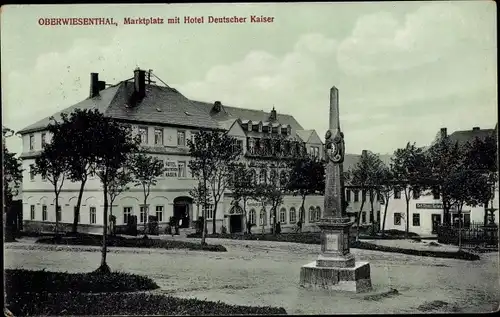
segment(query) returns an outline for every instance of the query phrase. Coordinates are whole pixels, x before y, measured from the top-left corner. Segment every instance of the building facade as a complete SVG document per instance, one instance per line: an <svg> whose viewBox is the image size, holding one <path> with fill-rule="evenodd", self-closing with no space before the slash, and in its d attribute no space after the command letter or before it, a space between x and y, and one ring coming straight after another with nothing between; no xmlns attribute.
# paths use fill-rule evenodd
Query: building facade
<svg viewBox="0 0 500 317"><path fill-rule="evenodd" d="M431 236L437 234L437 226L443 224L444 218L443 207L441 197L437 194L433 194L430 190L417 195L412 195L409 204L409 231L416 233L422 236ZM395 190L388 202L385 226L386 230L394 229L403 231L406 230L406 204L404 193ZM448 136L446 127L440 130L431 144L434 144L442 138L449 137L451 141L462 144L477 137L482 138L492 135L497 136L497 127L494 129L481 129L475 126L473 129L465 131L456 131ZM450 210L450 223L455 224L460 217L464 226L467 226L472 223L484 223L484 217L485 213L484 206L464 206L460 216L456 210ZM489 208L497 209L493 213L494 217L493 221L498 225L499 215L499 189L498 182L491 187L494 192L494 198L489 204ZM381 207L381 215L384 217L385 206L382 202Z"/></svg>
<svg viewBox="0 0 500 317"><path fill-rule="evenodd" d="M151 190L146 206L143 205L142 189L133 187L116 198L110 211L116 218L116 226L125 225L130 215L136 215L138 224L143 223L148 214L157 216L161 231L172 216L183 219L183 227L193 227L196 219L202 215L201 207L196 205L189 193L197 184L190 172L188 165L190 158L187 140L192 138L199 130L223 130L236 139L236 145L243 149L241 160L254 170L257 181L267 181L276 174L281 176L283 170L279 164L281 157L292 157L305 152L323 158L323 144L316 131L303 129L293 116L279 113L273 108L270 112L258 111L227 106L218 101L211 103L189 100L174 88L155 85L151 83L149 74L141 70L135 70L133 78L108 87L103 81L99 81L96 73L91 74L90 94L88 98L54 115L55 119L60 117L61 113L69 113L75 109L97 109L106 116L131 125L133 134L140 135L142 148L165 162L166 171ZM22 197L24 226L26 230L53 230L57 216L62 227L68 231L73 220L80 184L66 180L59 196L59 211L55 211L55 201L52 184L33 172L32 166L44 143L52 141L47 129L49 118L45 118L19 131L23 141L23 190ZM102 232L103 216L103 192L98 176L91 175L85 186L80 213L79 230L83 232ZM208 231L212 231L213 216L216 220L216 229L219 233L223 225L230 232L245 231L245 222L241 206L235 205L229 190L220 201L215 216L212 208L208 212ZM302 199L286 194L283 205L279 207L277 213L283 232L293 230L298 218ZM246 207L249 221L256 225L253 230L269 231L272 223L269 207L264 209L257 202L249 201ZM308 196L305 202L303 231L317 230L315 223L320 217L323 207L323 196ZM263 163L268 166L273 168L263 168ZM276 143L275 138L283 141Z"/></svg>

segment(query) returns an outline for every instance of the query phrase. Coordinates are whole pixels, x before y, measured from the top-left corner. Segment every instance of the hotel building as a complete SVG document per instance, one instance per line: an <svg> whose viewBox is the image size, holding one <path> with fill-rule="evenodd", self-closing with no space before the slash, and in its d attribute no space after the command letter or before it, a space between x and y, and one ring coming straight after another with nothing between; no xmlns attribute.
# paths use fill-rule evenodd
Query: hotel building
<svg viewBox="0 0 500 317"><path fill-rule="evenodd" d="M140 136L142 145L148 152L164 161L167 169L151 192L146 207L142 205L142 189L134 187L118 196L114 203L112 210L117 226L126 225L129 215L136 215L139 224L143 223L147 214L157 216L161 230L172 216L181 217L185 227L193 227L193 221L203 214L201 208L194 203L188 192L198 183L192 176L188 167L190 158L187 140L200 130L223 130L236 139L236 145L244 149L241 160L254 169L257 180L263 182L271 177L270 173L278 173L280 177L285 176L279 167L269 170L261 168L263 164L280 164L274 152L280 150L271 146L270 137L278 135L285 140L281 146L285 157L292 157L305 150L312 155L323 157L323 143L315 130L304 130L292 115L278 113L274 108L269 112L232 107L217 101L209 103L188 99L174 88L153 84L150 73L136 68L133 78L111 85L99 80L97 72L91 74L90 94L88 98L54 115L55 119L60 117L61 113L69 113L76 109L97 109L106 116L132 125L133 133ZM23 141L23 152L21 156L24 170L22 187L23 217L24 230L52 230L57 216L63 229L68 231L72 223L80 184L65 180L59 199L60 208L56 215L52 186L46 179L34 174L31 167L45 142L50 142L51 137L47 131L49 121L47 117L19 131ZM103 216L103 193L99 178L92 174L86 184L82 202L79 223L79 232L102 232ZM230 233L245 231L242 207L234 204L229 190L220 201L215 215L217 233L224 225ZM282 206L278 207L277 216L284 232L291 229L299 218L300 197L286 195ZM249 221L257 225L252 232L269 231L272 223L269 207L262 209L261 204L250 200L246 205ZM305 201L304 221L303 230L316 230L314 224L320 217L323 206L323 196L311 195ZM208 231L212 232L213 209L208 211ZM140 96L139 101L134 101L133 96Z"/></svg>

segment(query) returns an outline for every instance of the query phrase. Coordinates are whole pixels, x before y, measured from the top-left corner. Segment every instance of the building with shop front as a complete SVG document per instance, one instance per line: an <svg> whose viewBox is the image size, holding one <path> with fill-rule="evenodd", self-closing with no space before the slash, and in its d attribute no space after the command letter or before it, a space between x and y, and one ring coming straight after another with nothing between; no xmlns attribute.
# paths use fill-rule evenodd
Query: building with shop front
<svg viewBox="0 0 500 317"><path fill-rule="evenodd" d="M142 148L165 162L166 172L152 189L146 206L142 205L142 189L134 187L118 196L113 205L113 214L116 218L116 226L125 225L131 215L137 216L138 223L143 223L147 214L157 216L160 228L165 227L171 216L183 219L183 227L191 227L203 211L194 202L188 192L198 184L189 171L188 164L190 157L186 141L202 130L218 130L225 131L237 140L235 145L243 149L241 160L254 169L257 181L267 181L276 173L282 177L279 157L293 157L305 151L321 158L323 154L323 144L316 131L303 129L293 116L280 113L274 108L268 112L232 107L217 101L211 103L190 100L174 88L156 85L151 79L152 73L136 69L133 77L110 86L99 80L97 73L91 73L90 97L54 115L58 119L62 112L68 113L75 109L97 109L106 116L131 125L134 133L140 135ZM39 175L35 175L31 166L45 142L50 142L51 137L47 131L49 121L47 117L19 131L23 142L22 158L24 170L22 188L23 218L26 230L51 230L58 216L63 228L68 230L72 222L80 184L67 181L63 185L59 200L60 210L56 213L54 205L54 195L51 184ZM89 232L102 232L103 216L103 192L98 176L92 175L86 184L82 202L78 230ZM241 206L235 205L229 190L220 201L215 217L217 232L224 226L231 232L243 231L245 227ZM277 213L284 232L293 228L299 218L300 198L287 195ZM323 207L323 196L313 195L306 198L303 230L316 230L314 224L320 217ZM247 206L249 220L257 226L258 230L270 230L272 220L269 208L264 209L256 202L250 201ZM213 209L208 211L208 231L212 230ZM271 143L275 135L284 141L278 144ZM269 170L261 168L263 163L275 166Z"/></svg>
<svg viewBox="0 0 500 317"><path fill-rule="evenodd" d="M444 215L442 202L439 194L433 194L430 190L420 194L414 195L409 202L409 231L416 233L422 236L429 236L437 234L438 226L442 224ZM403 231L406 230L406 204L404 193L399 191L395 191L389 201L387 212L385 227L386 230L394 229ZM497 126L493 129L482 129L475 127L470 130L460 131L456 131L448 136L446 128L442 128L436 136L435 140L430 145L437 143L441 138L448 137L451 141L463 144L476 138L483 138L490 135L497 136ZM455 224L461 216L462 223L466 227L472 223L478 223L483 224L485 211L483 206L464 206L460 216L457 210L452 208L450 212L450 223ZM491 186L494 191L494 198L489 204L494 210L492 220L498 224L499 216L499 188L498 183ZM384 203L381 206L381 216L384 217Z"/></svg>

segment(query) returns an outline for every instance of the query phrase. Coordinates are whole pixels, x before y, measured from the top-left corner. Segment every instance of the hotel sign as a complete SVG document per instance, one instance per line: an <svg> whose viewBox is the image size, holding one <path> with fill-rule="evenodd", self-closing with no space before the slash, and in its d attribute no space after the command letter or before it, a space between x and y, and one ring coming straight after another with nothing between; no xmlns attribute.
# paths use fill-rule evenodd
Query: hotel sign
<svg viewBox="0 0 500 317"><path fill-rule="evenodd" d="M178 173L178 171L177 162L173 161L166 161L165 164L165 176L168 177L177 177Z"/></svg>
<svg viewBox="0 0 500 317"><path fill-rule="evenodd" d="M417 209L443 209L443 204L441 203L417 203L416 206Z"/></svg>

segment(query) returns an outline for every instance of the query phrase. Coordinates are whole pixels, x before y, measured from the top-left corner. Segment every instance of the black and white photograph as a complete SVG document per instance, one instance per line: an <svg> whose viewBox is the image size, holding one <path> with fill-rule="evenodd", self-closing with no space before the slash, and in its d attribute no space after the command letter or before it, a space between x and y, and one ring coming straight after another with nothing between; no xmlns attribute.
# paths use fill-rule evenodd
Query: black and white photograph
<svg viewBox="0 0 500 317"><path fill-rule="evenodd" d="M487 313L499 311L500 293L497 55L496 5L495 1L455 1L132 4L8 5L1 7L1 49L3 177L4 316L193 315L285 315Z"/></svg>

